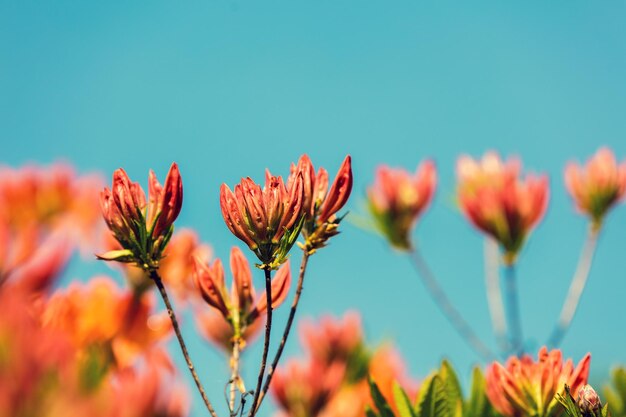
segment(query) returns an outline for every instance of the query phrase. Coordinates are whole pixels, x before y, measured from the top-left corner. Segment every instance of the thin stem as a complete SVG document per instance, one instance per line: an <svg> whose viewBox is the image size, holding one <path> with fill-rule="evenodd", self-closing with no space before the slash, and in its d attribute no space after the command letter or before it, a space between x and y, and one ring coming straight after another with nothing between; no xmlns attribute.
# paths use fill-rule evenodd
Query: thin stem
<svg viewBox="0 0 626 417"><path fill-rule="evenodd" d="M578 261L577 267L572 279L564 305L563 305L559 319L549 339L548 344L557 348L569 328L577 310L580 299L585 287L589 274L597 245L600 228L592 225L590 228Z"/></svg>
<svg viewBox="0 0 626 417"><path fill-rule="evenodd" d="M305 250L303 253L303 257L301 262L299 276L296 290L286 325L278 348L268 372L267 377L258 401L257 410L260 406L269 389L272 378L279 362L288 338L294 319L300 298L303 287L303 284L308 260L310 256L309 252Z"/></svg>
<svg viewBox="0 0 626 417"><path fill-rule="evenodd" d="M499 273L500 261L500 257L498 245L496 241L490 238L486 238L484 244L485 280L486 291L493 331L497 342L502 352L508 352L510 348L507 336L506 318L500 286L500 278Z"/></svg>
<svg viewBox="0 0 626 417"><path fill-rule="evenodd" d="M507 305L507 319L510 332L510 344L512 352L516 354L520 354L524 352L523 341L523 335L520 317L520 312L516 279L516 271L515 264L510 264L505 267L505 290Z"/></svg>
<svg viewBox="0 0 626 417"><path fill-rule="evenodd" d="M265 333L263 353L256 387L254 393L254 397L248 417L253 417L257 411L257 405L259 398L266 366L270 342L272 318L272 305L271 282L271 269L266 268L264 269L265 275L266 296L267 306L267 313Z"/></svg>
<svg viewBox="0 0 626 417"><path fill-rule="evenodd" d="M208 398L196 372L195 368L192 362L182 335L179 324L162 281L157 271L152 269L150 272L150 277L155 283L159 291L164 302L173 327L179 343L182 353L199 392L208 410L212 417L218 417L211 403Z"/></svg>
<svg viewBox="0 0 626 417"><path fill-rule="evenodd" d="M236 389L240 386L239 375L240 346L240 341L238 337L236 337L233 343L232 351L230 360L231 372L231 382L229 398L229 407L232 416L234 411L235 403Z"/></svg>
<svg viewBox="0 0 626 417"><path fill-rule="evenodd" d="M494 353L484 344L450 301L417 248L413 248L409 253L412 263L423 283L429 292L430 296L451 324L463 339L479 356L488 361L495 359Z"/></svg>

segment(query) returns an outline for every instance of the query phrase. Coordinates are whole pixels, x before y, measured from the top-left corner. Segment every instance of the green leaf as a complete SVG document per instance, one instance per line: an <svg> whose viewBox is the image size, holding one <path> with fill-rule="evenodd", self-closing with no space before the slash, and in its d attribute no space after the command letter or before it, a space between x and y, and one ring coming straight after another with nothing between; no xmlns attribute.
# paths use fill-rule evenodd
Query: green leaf
<svg viewBox="0 0 626 417"><path fill-rule="evenodd" d="M476 366L473 371L471 389L471 393L466 406L466 412L465 417L481 417L489 414L488 411L491 406L487 399L485 391L486 387L485 379L480 368Z"/></svg>
<svg viewBox="0 0 626 417"><path fill-rule="evenodd" d="M417 417L417 414L413 408L410 400L407 394L397 382L398 381L394 381L393 388L393 392L395 403L399 411L400 417Z"/></svg>
<svg viewBox="0 0 626 417"><path fill-rule="evenodd" d="M582 417L582 414L579 408L575 402L570 392L570 387L566 385L565 386L563 395L559 393L556 394L556 398L559 403L564 407L565 411L569 417Z"/></svg>
<svg viewBox="0 0 626 417"><path fill-rule="evenodd" d="M446 393L443 381L437 374L429 376L422 386L423 393L420 396L418 404L418 413L419 417L454 417L453 410L449 408L449 404L446 399Z"/></svg>
<svg viewBox="0 0 626 417"><path fill-rule="evenodd" d="M379 417L379 415L368 405L367 404L365 411L366 417Z"/></svg>
<svg viewBox="0 0 626 417"><path fill-rule="evenodd" d="M446 400L448 403L448 407L452 412L454 417L463 417L463 396L460 384L457 376L454 370L448 361L443 360L440 368L439 375L442 379L446 393Z"/></svg>
<svg viewBox="0 0 626 417"><path fill-rule="evenodd" d="M607 403L602 407L601 414L602 417L611 417L611 414Z"/></svg>
<svg viewBox="0 0 626 417"><path fill-rule="evenodd" d="M378 411L381 417L394 417L393 412L387 401L378 387L374 381L370 376L369 381L371 396Z"/></svg>

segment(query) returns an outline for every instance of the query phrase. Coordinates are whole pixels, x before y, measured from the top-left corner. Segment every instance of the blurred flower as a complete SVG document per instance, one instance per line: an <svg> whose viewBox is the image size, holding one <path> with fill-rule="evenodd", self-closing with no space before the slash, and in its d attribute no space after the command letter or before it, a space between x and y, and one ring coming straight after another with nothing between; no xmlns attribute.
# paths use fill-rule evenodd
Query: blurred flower
<svg viewBox="0 0 626 417"><path fill-rule="evenodd" d="M98 219L98 191L101 185L100 179L95 176L77 176L68 165L58 164L47 168L32 166L16 169L0 167L0 283L24 281L23 286L35 292L46 290L64 267L73 250L80 246L84 249L93 245L97 240L100 230Z"/></svg>
<svg viewBox="0 0 626 417"><path fill-rule="evenodd" d="M549 192L547 176L526 175L523 180L520 175L521 165L519 160L513 159L503 162L495 152L488 152L481 161L476 161L466 155L459 158L457 165L458 189L458 199L462 211L475 227L497 240L505 252L505 260L508 265L513 263L529 232L542 218L546 210Z"/></svg>
<svg viewBox="0 0 626 417"><path fill-rule="evenodd" d="M286 363L285 367L276 369L271 387L271 391L281 410L278 415L293 417L308 417L318 415L341 386L343 381L345 370L345 364L336 362L329 366L325 366L314 360L304 362L291 359Z"/></svg>
<svg viewBox="0 0 626 417"><path fill-rule="evenodd" d="M376 383L381 392L393 410L395 415L400 415L398 409L393 392L393 387L396 382L401 386L410 398L416 398L419 390L419 383L407 375L407 367L398 351L390 345L386 345L376 351L371 359L369 369L369 375ZM369 399L368 405L373 406L373 400Z"/></svg>
<svg viewBox="0 0 626 417"><path fill-rule="evenodd" d="M309 356L298 361L292 360L285 366L277 369L271 390L281 410L277 415L294 417L317 415L327 417L364 417L367 405L373 406L368 380L368 375L374 379L394 411L398 412L392 392L394 383L398 382L413 399L417 393L417 384L406 375L406 367L397 351L387 344L371 354L364 345L360 319L356 313L347 313L341 321L328 316L324 317L318 322L306 322L301 328L301 341Z"/></svg>
<svg viewBox="0 0 626 417"><path fill-rule="evenodd" d="M104 218L109 228L124 250L111 251L98 256L104 260L115 260L123 262L132 262L144 269L152 269L158 267L160 259L173 231L173 223L179 214L182 206L183 192L181 179L177 164L173 162L166 178L165 185L161 187L152 169L149 175L149 198L147 203L144 192L139 184L131 181L123 168L114 171L112 189L106 188L101 192L101 207Z"/></svg>
<svg viewBox="0 0 626 417"><path fill-rule="evenodd" d="M235 186L234 193L226 184L222 184L220 191L220 202L222 214L227 226L232 233L248 245L265 267L275 268L286 260L286 256L298 237L304 220L304 210L303 203L304 195L302 175L298 175L288 189L285 185L281 177L272 176L267 170L265 187L261 188L249 178L242 179L240 183Z"/></svg>
<svg viewBox="0 0 626 417"><path fill-rule="evenodd" d="M596 411L598 411L601 409L602 405L599 397L595 390L590 385L586 384L578 389L577 398L577 404L584 416L590 415L594 415Z"/></svg>
<svg viewBox="0 0 626 417"><path fill-rule="evenodd" d="M626 194L626 160L618 165L612 151L607 148L602 148L582 167L573 161L567 164L565 171L565 181L567 189L574 201L578 210L589 216L596 226L600 225L605 215L613 205L624 198Z"/></svg>
<svg viewBox="0 0 626 417"><path fill-rule="evenodd" d="M369 208L378 228L385 238L395 247L399 249L408 250L412 246L410 236L411 231L420 216L429 205L433 197L436 186L437 178L435 164L428 160L421 163L413 177L407 171L400 169L393 169L384 165L377 168L375 184L368 189Z"/></svg>
<svg viewBox="0 0 626 417"><path fill-rule="evenodd" d="M306 320L301 323L300 330L300 334L301 344L306 347L311 357L315 360L328 365L335 361L347 362L352 356L356 354L358 349L362 348L363 340L362 328L360 316L357 312L349 312L344 315L343 319L337 320L330 316L324 316L316 322L310 320Z"/></svg>
<svg viewBox="0 0 626 417"><path fill-rule="evenodd" d="M168 287L172 289L174 296L179 300L183 301L195 298L198 294L197 288L193 278L194 264L194 259L198 258L204 263L208 263L212 256L212 250L208 244L201 243L195 231L191 229L180 229L173 236L165 250L160 265L159 271L163 281Z"/></svg>
<svg viewBox="0 0 626 417"><path fill-rule="evenodd" d="M123 416L136 417L182 417L188 415L189 403L188 393L183 386L174 384L166 378L166 374L156 367L149 364L148 368L141 370L129 368L123 370L112 376L109 398L115 398L111 408L111 417Z"/></svg>
<svg viewBox="0 0 626 417"><path fill-rule="evenodd" d="M166 314L152 315L154 300L147 294L141 297L137 297L131 293L123 293L111 280L104 278L95 278L84 284L75 283L66 290L56 292L46 304L42 317L44 327L62 331L70 337L76 349L84 350L94 346L102 346L109 350L116 365L123 367L130 365L140 355L146 352L172 330Z"/></svg>
<svg viewBox="0 0 626 417"><path fill-rule="evenodd" d="M201 295L208 304L221 313L222 319L228 323L232 330L233 339L238 338L245 340L246 331L248 327L253 325L263 314L267 308L267 301L265 291L257 298L252 282L251 271L247 260L239 248L233 247L231 251L230 264L233 277L233 285L230 293L226 287L223 267L220 259L217 259L209 266L200 259L196 258L195 263L194 278ZM272 294L272 309L278 306L286 299L291 281L291 274L288 262L280 268L272 280L271 288ZM228 334L222 326L208 332L214 335L224 335ZM211 338L220 340L223 338L215 336Z"/></svg>
<svg viewBox="0 0 626 417"><path fill-rule="evenodd" d="M305 223L303 229L305 240L305 245L308 251L313 251L325 246L327 240L338 233L337 229L341 219L335 215L346 204L352 189L353 181L350 155L346 156L337 174L333 183L328 191L329 176L327 171L320 167L316 175L313 165L308 155L304 154L300 158L297 165L292 164L291 171L287 184L289 190L297 181L298 177L302 176L304 193L303 198L303 210L305 214Z"/></svg>
<svg viewBox="0 0 626 417"><path fill-rule="evenodd" d="M542 417L554 416L561 412L555 397L557 393L563 394L565 385L569 385L574 393L587 382L589 372L590 354L585 355L575 368L571 359L563 362L561 351L556 349L549 352L546 347L542 347L538 354L538 359L535 363L530 356L510 357L505 366L497 362L490 365L486 372L486 393L491 403L497 411L507 417L533 416Z"/></svg>

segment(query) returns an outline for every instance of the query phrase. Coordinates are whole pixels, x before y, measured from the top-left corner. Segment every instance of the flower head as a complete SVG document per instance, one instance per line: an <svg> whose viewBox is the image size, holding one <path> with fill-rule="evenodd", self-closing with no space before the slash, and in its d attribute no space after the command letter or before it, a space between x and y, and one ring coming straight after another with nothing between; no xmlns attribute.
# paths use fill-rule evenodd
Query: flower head
<svg viewBox="0 0 626 417"><path fill-rule="evenodd" d="M329 364L335 361L347 361L356 354L358 350L363 348L363 335L361 321L359 314L355 312L349 312L341 319L336 319L330 316L325 316L321 318L316 322L308 320L302 322L300 329L301 344L306 347L312 358L322 363Z"/></svg>
<svg viewBox="0 0 626 417"><path fill-rule="evenodd" d="M101 259L135 263L144 269L151 269L157 267L163 252L173 232L173 223L179 214L182 206L183 193L182 188L182 182L177 164L173 163L166 177L165 185L161 186L157 180L154 172L150 171L149 178L149 198L147 203L144 191L138 183L132 182L124 170L120 168L114 172L112 188L104 188L101 194L101 206L103 215L107 225L124 250L111 251L99 256Z"/></svg>
<svg viewBox="0 0 626 417"><path fill-rule="evenodd" d="M304 192L303 203L303 209L305 216L305 221L303 229L303 233L305 240L304 249L310 252L325 246L328 239L339 233L337 229L341 219L335 215L346 203L352 190L353 181L350 155L346 156L329 190L329 179L328 172L320 166L317 175L308 155L304 154L300 158L297 165L293 163L287 186L289 187L296 182L298 176L302 176Z"/></svg>
<svg viewBox="0 0 626 417"><path fill-rule="evenodd" d="M599 395L596 392L591 385L585 384L578 390L577 397L577 404L584 416L595 415L595 412L599 411L602 407Z"/></svg>
<svg viewBox="0 0 626 417"><path fill-rule="evenodd" d="M514 262L517 254L529 233L541 219L546 211L549 193L547 177L529 174L521 178L521 163L515 158L503 162L495 152L486 153L481 161L476 161L467 156L462 156L457 162L458 198L461 209L465 215L476 228L497 240L505 252L505 261L510 264Z"/></svg>
<svg viewBox="0 0 626 417"><path fill-rule="evenodd" d="M246 243L262 262L264 267L275 268L286 260L287 254L295 242L300 232L304 216L303 209L304 187L303 178L299 175L290 186L286 187L281 177L277 177L266 171L266 185L262 188L249 178L242 179L234 188L234 192L224 183L220 189L220 202L222 214L227 226L234 235Z"/></svg>
<svg viewBox="0 0 626 417"><path fill-rule="evenodd" d="M589 216L596 226L600 225L606 213L626 195L626 160L618 165L612 151L607 148L602 148L582 167L574 162L570 162L565 168L565 184L579 211Z"/></svg>
<svg viewBox="0 0 626 417"><path fill-rule="evenodd" d="M424 161L413 176L403 169L395 169L385 166L380 166L377 170L375 184L368 189L369 207L379 230L389 241L394 247L401 249L411 249L410 233L417 220L429 205L433 197L437 181L435 164L431 161Z"/></svg>
<svg viewBox="0 0 626 417"><path fill-rule="evenodd" d="M263 314L267 308L267 301L265 291L258 297L252 284L251 270L247 261L240 249L233 247L231 251L230 264L233 277L233 285L230 291L226 287L223 268L221 260L217 258L210 266L196 258L194 274L194 279L203 298L211 307L218 311L231 328L233 338L243 338L248 327L252 326ZM291 280L291 274L288 262L279 269L272 281L272 308L278 307L287 297Z"/></svg>
<svg viewBox="0 0 626 417"><path fill-rule="evenodd" d="M571 359L563 362L561 351L556 349L549 352L546 347L542 347L539 352L537 362L527 355L520 357L511 357L504 366L499 363L495 362L489 366L486 373L487 395L494 408L500 413L507 417L517 417L530 415L540 417L547 417L557 415L559 410L557 404L556 393L563 394L566 383L574 393L587 382L589 372L590 354L585 355L575 368Z"/></svg>

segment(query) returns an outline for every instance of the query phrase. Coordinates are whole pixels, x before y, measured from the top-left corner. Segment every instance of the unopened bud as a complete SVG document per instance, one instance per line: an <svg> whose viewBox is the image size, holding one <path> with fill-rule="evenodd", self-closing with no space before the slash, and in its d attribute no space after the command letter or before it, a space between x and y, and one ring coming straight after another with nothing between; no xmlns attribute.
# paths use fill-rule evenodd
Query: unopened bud
<svg viewBox="0 0 626 417"><path fill-rule="evenodd" d="M585 415L594 415L596 411L600 410L602 406L599 396L596 392L590 385L586 384L578 390L578 397L577 404L584 416Z"/></svg>

